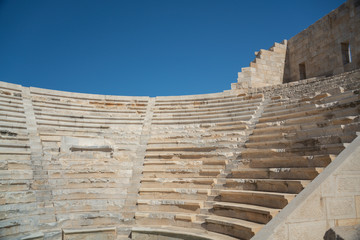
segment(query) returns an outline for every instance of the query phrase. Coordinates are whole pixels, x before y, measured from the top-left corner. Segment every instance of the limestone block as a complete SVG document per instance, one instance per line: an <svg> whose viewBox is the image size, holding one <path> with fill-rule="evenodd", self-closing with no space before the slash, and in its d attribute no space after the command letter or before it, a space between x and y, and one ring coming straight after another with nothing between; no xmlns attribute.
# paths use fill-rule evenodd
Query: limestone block
<svg viewBox="0 0 360 240"><path fill-rule="evenodd" d="M342 196L351 195L351 196L355 194L360 194L360 173L359 171L359 175L350 175L350 174L343 176L338 176L336 180L337 184L336 183L338 194Z"/></svg>
<svg viewBox="0 0 360 240"><path fill-rule="evenodd" d="M325 233L327 227L326 222L327 221L308 221L310 222L296 223L289 224L289 240L293 240L316 239L322 239Z"/></svg>
<svg viewBox="0 0 360 240"><path fill-rule="evenodd" d="M334 198L328 197L330 198L326 198L327 212L327 216L331 219L355 218L356 216L356 211L354 197L338 197Z"/></svg>
<svg viewBox="0 0 360 240"><path fill-rule="evenodd" d="M289 226L288 224L283 224L276 228L273 233L268 240L280 240L280 239L284 240L289 239L289 234L288 236L289 228L288 230Z"/></svg>
<svg viewBox="0 0 360 240"><path fill-rule="evenodd" d="M312 193L311 196L306 199L304 203L302 203L302 206L297 208L291 215L288 219L288 222L292 223L294 222L311 221L315 221L324 220L326 217L325 200L322 198L320 189L318 189L318 190Z"/></svg>

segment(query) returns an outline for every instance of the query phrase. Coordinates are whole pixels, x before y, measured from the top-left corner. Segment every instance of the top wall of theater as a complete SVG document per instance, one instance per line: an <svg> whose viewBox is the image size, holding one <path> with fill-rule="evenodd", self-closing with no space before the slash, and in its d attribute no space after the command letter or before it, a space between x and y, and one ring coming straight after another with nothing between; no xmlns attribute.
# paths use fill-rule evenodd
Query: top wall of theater
<svg viewBox="0 0 360 240"><path fill-rule="evenodd" d="M360 0L349 0L338 8L319 20L309 27L292 38L288 40L283 82L292 82L307 78L322 76L329 76L349 71L360 68Z"/></svg>

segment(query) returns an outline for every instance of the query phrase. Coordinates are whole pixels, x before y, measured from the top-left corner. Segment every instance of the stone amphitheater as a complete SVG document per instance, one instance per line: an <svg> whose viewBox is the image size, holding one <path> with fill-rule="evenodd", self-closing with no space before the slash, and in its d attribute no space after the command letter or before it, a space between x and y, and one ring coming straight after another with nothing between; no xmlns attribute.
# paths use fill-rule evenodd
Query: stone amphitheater
<svg viewBox="0 0 360 240"><path fill-rule="evenodd" d="M231 90L210 94L182 96L148 97L109 96L56 91L0 82L0 239L43 239L50 240L107 239L190 240L267 239L359 239L360 208L360 138L356 136L360 129L360 0L350 0L286 42L276 43L268 50L260 50L249 67L243 68Z"/></svg>

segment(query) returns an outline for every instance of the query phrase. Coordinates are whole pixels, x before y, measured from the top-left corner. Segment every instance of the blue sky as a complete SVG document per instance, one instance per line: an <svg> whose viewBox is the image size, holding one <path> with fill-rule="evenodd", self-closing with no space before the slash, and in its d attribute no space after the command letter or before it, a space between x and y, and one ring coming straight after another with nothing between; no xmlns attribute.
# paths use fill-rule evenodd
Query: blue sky
<svg viewBox="0 0 360 240"><path fill-rule="evenodd" d="M33 0L0 0L0 81L30 86L66 91L115 95L148 96L181 95L218 92L229 89L232 82L236 82L237 73L254 59L254 52L260 49L267 49L277 42L290 38L345 2L333 0L255 1L227 0Z"/></svg>

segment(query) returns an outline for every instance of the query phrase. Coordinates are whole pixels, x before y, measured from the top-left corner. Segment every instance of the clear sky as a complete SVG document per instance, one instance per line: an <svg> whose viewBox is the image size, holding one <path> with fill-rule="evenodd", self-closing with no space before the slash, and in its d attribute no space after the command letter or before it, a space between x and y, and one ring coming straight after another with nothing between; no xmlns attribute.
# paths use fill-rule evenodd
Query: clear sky
<svg viewBox="0 0 360 240"><path fill-rule="evenodd" d="M210 0L0 0L0 81L30 86L66 91L115 95L148 96L181 95L219 92L230 88L231 83L236 82L237 73L254 59L254 52L271 47L274 42L280 42L284 39L289 39L343 3L338 0L314 0L274 1Z"/></svg>

